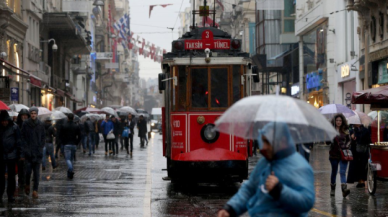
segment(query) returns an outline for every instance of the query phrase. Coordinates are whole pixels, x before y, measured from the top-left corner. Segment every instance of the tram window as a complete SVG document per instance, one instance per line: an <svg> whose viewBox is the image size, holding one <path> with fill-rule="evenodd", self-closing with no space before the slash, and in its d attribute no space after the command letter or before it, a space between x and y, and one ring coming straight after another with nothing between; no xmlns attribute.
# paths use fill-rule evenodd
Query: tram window
<svg viewBox="0 0 388 217"><path fill-rule="evenodd" d="M192 94L191 98L192 100L192 107L195 108L207 108L208 106L208 97L209 93L208 88L208 69L206 68L194 68L192 69L191 70L191 76L192 84L191 82Z"/></svg>
<svg viewBox="0 0 388 217"><path fill-rule="evenodd" d="M211 68L211 107L228 107L228 69L226 68Z"/></svg>
<svg viewBox="0 0 388 217"><path fill-rule="evenodd" d="M237 102L241 97L241 75L240 71L241 67L240 65L236 65L234 66L233 67L233 103Z"/></svg>
<svg viewBox="0 0 388 217"><path fill-rule="evenodd" d="M185 110L187 105L186 98L186 87L187 85L186 66L179 66L178 71L178 88L179 92L178 93L178 99L179 101L177 102L178 108L178 110Z"/></svg>

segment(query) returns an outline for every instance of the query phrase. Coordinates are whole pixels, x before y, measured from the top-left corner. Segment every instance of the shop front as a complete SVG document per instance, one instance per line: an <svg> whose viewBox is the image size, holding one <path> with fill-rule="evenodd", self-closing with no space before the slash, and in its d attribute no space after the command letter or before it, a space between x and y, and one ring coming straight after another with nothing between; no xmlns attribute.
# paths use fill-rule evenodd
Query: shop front
<svg viewBox="0 0 388 217"><path fill-rule="evenodd" d="M358 77L358 73L359 63L357 59L353 59L353 60L338 66L337 69L337 78L338 84L336 94L336 103L344 105L348 107L353 110L356 109L356 105L352 105L351 102L351 97L353 93L353 92L358 91L357 86L358 82L359 84Z"/></svg>
<svg viewBox="0 0 388 217"><path fill-rule="evenodd" d="M41 90L41 106L46 108L50 110L51 111L53 110L55 103L55 98L56 98L54 94L56 90L53 88L46 88Z"/></svg>
<svg viewBox="0 0 388 217"><path fill-rule="evenodd" d="M55 98L55 107L65 106L65 92L62 90L61 89L57 89L56 91Z"/></svg>
<svg viewBox="0 0 388 217"><path fill-rule="evenodd" d="M301 88L303 88L303 93L306 101L314 106L318 108L329 103L328 95L329 89L327 79L327 63L326 46L327 26L327 22L325 22L315 27L301 36L302 39L303 49L298 50L303 57L303 67L301 64L300 68L303 68L303 86L301 83Z"/></svg>
<svg viewBox="0 0 388 217"><path fill-rule="evenodd" d="M29 106L41 106L41 97L42 81L41 79L35 76L31 75L30 74L30 78L29 76L31 86L30 89L31 101L31 105Z"/></svg>
<svg viewBox="0 0 388 217"><path fill-rule="evenodd" d="M318 69L317 71L306 74L306 78L305 82L307 97L307 102L317 108L321 108L324 104L324 95L326 95L326 92L324 92L324 86L322 82L323 77L323 73L324 74L322 69Z"/></svg>

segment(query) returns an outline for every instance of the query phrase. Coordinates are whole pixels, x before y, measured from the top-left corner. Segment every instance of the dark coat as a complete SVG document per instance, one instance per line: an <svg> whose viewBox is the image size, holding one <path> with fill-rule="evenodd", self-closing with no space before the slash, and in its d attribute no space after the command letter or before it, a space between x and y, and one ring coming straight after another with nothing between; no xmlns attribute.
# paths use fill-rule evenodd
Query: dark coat
<svg viewBox="0 0 388 217"><path fill-rule="evenodd" d="M23 152L22 146L21 133L18 126L11 121L9 121L9 123L6 127L0 126L0 160L17 160L21 157L23 157L23 155L22 150Z"/></svg>
<svg viewBox="0 0 388 217"><path fill-rule="evenodd" d="M55 135L55 131L53 126L50 124L45 124L46 139L46 143L53 143Z"/></svg>
<svg viewBox="0 0 388 217"><path fill-rule="evenodd" d="M350 147L350 136L349 134L345 134L341 132L340 135L336 136L331 144L329 154L329 158L333 159L337 159L340 160L341 158L341 154L340 150L343 149L349 149Z"/></svg>
<svg viewBox="0 0 388 217"><path fill-rule="evenodd" d="M120 136L123 131L123 127L122 129L121 122L117 120L115 121L117 122L114 122L112 121L114 128L113 127L113 132L116 137L117 137L119 134Z"/></svg>
<svg viewBox="0 0 388 217"><path fill-rule="evenodd" d="M134 135L134 129L136 125L136 122L133 118L129 124L128 118L124 121L123 122L124 127L128 127L130 130L130 134L133 135Z"/></svg>
<svg viewBox="0 0 388 217"><path fill-rule="evenodd" d="M26 114L28 117L29 118L30 118L30 114L29 114L28 110L24 109L21 109L18 115L17 120L16 122L20 130L21 130L23 122L23 120L21 118L22 115Z"/></svg>
<svg viewBox="0 0 388 217"><path fill-rule="evenodd" d="M139 119L137 123L137 125L139 129L139 131L138 136L141 137L146 137L147 135L146 136L147 132L147 123L145 119L141 120Z"/></svg>
<svg viewBox="0 0 388 217"><path fill-rule="evenodd" d="M86 120L84 124L85 130L86 133L90 133L95 131L95 127L92 121L90 120Z"/></svg>
<svg viewBox="0 0 388 217"><path fill-rule="evenodd" d="M27 160L32 162L41 163L43 155L43 149L45 145L45 128L43 123L38 119L34 123L30 117L28 120L24 122L22 128L21 135L23 142L23 150L24 156Z"/></svg>
<svg viewBox="0 0 388 217"><path fill-rule="evenodd" d="M350 132L355 134L356 140L352 140L351 146L351 150L353 154L353 159L354 160L350 161L347 180L347 183L351 183L358 182L359 180L363 180L366 181L367 177L367 172L368 168L367 167L369 155L369 151L367 148L367 151L363 153L359 153L356 148L358 144L367 146L369 149L369 145L371 141L369 131L368 129L362 126L359 128L355 128L353 132Z"/></svg>
<svg viewBox="0 0 388 217"><path fill-rule="evenodd" d="M79 125L75 123L72 121L67 121L66 123L62 125L59 137L60 137L60 143L63 145L78 145L81 140L81 131Z"/></svg>

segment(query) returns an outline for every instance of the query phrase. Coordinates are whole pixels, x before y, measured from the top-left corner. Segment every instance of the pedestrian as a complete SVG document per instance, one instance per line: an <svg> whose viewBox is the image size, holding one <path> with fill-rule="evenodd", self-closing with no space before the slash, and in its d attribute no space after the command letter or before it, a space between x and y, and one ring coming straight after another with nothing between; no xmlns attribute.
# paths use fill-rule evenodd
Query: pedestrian
<svg viewBox="0 0 388 217"><path fill-rule="evenodd" d="M125 127L127 127L129 131L128 132L128 137L125 137L124 140L125 146L127 153L128 155L129 153L132 157L133 147L133 142L134 128L136 124L135 120L133 120L133 117L131 113L129 113L126 120L125 121ZM130 148L130 152L129 149L129 147ZM130 144L130 147L129 146Z"/></svg>
<svg viewBox="0 0 388 217"><path fill-rule="evenodd" d="M332 167L331 174L331 188L330 195L335 196L336 181L336 177L338 172L338 165L340 165L340 171L341 187L343 198L350 194L350 190L347 189L346 180L346 172L348 164L348 161L344 160L341 156L342 156L341 151L346 149L350 149L350 141L349 128L345 117L341 114L336 114L333 119L332 123L339 135L335 137L330 147L329 155L329 159Z"/></svg>
<svg viewBox="0 0 388 217"><path fill-rule="evenodd" d="M62 118L64 119L57 120L55 125L54 128L56 131L56 143L55 158L58 158L58 154L60 154L60 156L63 156L64 154L64 148L63 144L62 144L60 139L61 131L62 126L67 122L67 118Z"/></svg>
<svg viewBox="0 0 388 217"><path fill-rule="evenodd" d="M17 124L15 124L9 116L8 112L3 109L0 113L0 169L0 201L4 193L6 184L5 180L5 176L6 172L8 173L7 184L7 190L8 202L11 203L15 202L14 195L16 185L16 181L15 179L16 173L15 169L18 161L24 159L23 154L21 137L21 133Z"/></svg>
<svg viewBox="0 0 388 217"><path fill-rule="evenodd" d="M45 122L45 130L46 134L45 138L46 142L44 147L43 150L42 171L46 169L46 164L47 158L46 160L46 155L50 156L52 167L54 169L57 167L56 162L54 155L54 147L53 143L55 135L55 131L53 126L51 117L48 117Z"/></svg>
<svg viewBox="0 0 388 217"><path fill-rule="evenodd" d="M146 120L145 120L143 115L140 115L137 125L138 129L139 129L138 136L139 137L140 137L141 142L141 146L145 145L144 144L144 141L146 141L146 145L148 145L147 132L147 124Z"/></svg>
<svg viewBox="0 0 388 217"><path fill-rule="evenodd" d="M95 132L95 127L93 123L89 117L88 117L85 122L84 125L86 141L88 145L89 151L89 156L91 156L92 152L95 153L95 145L94 141L95 135L94 130Z"/></svg>
<svg viewBox="0 0 388 217"><path fill-rule="evenodd" d="M109 144L109 155L113 154L114 156L113 150L112 152L112 147L114 139L111 139L107 137L110 132L113 132L114 128L114 126L112 120L108 117L101 123L101 127L105 128L104 129L103 133L105 141L105 155L107 155L108 153L108 146Z"/></svg>
<svg viewBox="0 0 388 217"><path fill-rule="evenodd" d="M18 176L18 186L21 192L24 190L25 180L25 162L24 158L20 158L20 159L17 163L18 172L17 170ZM18 126L20 131L22 130L22 126L24 122L25 121L29 119L30 117L29 111L26 109L21 109L18 115L17 120L16 122Z"/></svg>
<svg viewBox="0 0 388 217"><path fill-rule="evenodd" d="M97 148L94 148L98 150L98 147L100 142L99 127L100 129L97 119L94 123L95 131L94 130L95 146Z"/></svg>
<svg viewBox="0 0 388 217"><path fill-rule="evenodd" d="M25 194L28 195L30 194L30 188L31 176L33 172L33 190L32 197L37 200L38 196L38 192L40 173L40 169L42 161L43 153L43 149L45 145L45 128L43 123L37 118L38 114L38 107L31 107L29 110L30 114L30 118L22 124L21 136L23 143L23 151L25 159L26 166L25 187Z"/></svg>
<svg viewBox="0 0 388 217"><path fill-rule="evenodd" d="M313 207L315 200L314 175L311 166L305 161L301 155L296 152L296 147L287 124L279 122L271 122L264 126L259 132L258 140L260 152L263 157L259 160L249 178L249 180L244 182L239 190L226 204L218 213L218 217L239 216L248 211L250 216L307 216L309 211Z"/></svg>
<svg viewBox="0 0 388 217"><path fill-rule="evenodd" d="M81 133L81 143L83 151L83 155L84 154L86 153L87 145L87 139L88 139L86 135L87 134L86 129L86 128L85 124L81 124L79 123L75 120L72 121L75 123L79 126Z"/></svg>
<svg viewBox="0 0 388 217"><path fill-rule="evenodd" d="M253 145L252 143L253 147L253 155L257 156L258 141L257 140L253 140Z"/></svg>
<svg viewBox="0 0 388 217"><path fill-rule="evenodd" d="M351 148L353 155L353 161L350 162L347 180L347 183L351 183L358 182L356 186L358 188L365 188L365 182L367 178L368 163L369 153L370 135L368 129L361 125L354 125L351 132L350 131L351 137Z"/></svg>
<svg viewBox="0 0 388 217"><path fill-rule="evenodd" d="M125 121L126 117L124 116L120 116L120 130L122 134L123 132L123 131L125 127ZM124 137L120 136L120 140L121 150L124 150Z"/></svg>
<svg viewBox="0 0 388 217"><path fill-rule="evenodd" d="M113 132L115 136L115 138L112 147L113 148L113 152L117 154L115 155L118 155L118 150L119 146L118 145L119 137L121 137L122 131L123 131L121 125L120 121L114 116L112 117L112 121L114 128Z"/></svg>
<svg viewBox="0 0 388 217"><path fill-rule="evenodd" d="M81 139L81 131L79 125L74 122L74 114L68 114L68 121L62 126L60 138L62 144L64 144L64 153L66 162L68 167L67 176L69 179L73 179L74 175L73 161L77 148L77 143L78 145Z"/></svg>

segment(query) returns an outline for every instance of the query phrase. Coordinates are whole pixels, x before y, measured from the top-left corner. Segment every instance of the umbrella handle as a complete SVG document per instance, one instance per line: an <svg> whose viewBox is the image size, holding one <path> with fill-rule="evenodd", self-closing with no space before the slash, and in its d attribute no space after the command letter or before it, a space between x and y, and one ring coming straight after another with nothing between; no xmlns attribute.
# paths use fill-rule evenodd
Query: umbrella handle
<svg viewBox="0 0 388 217"><path fill-rule="evenodd" d="M266 190L264 185L262 184L260 187L262 192L265 194L268 194L269 192L270 191Z"/></svg>

